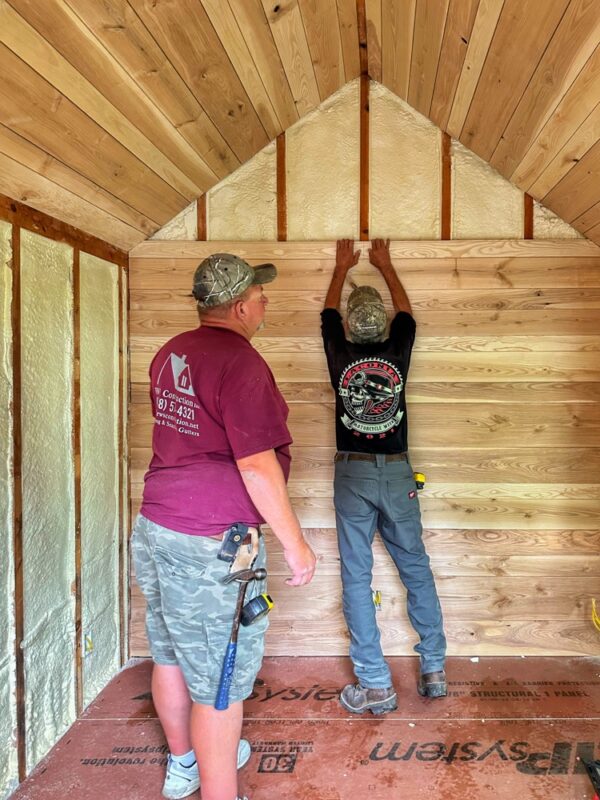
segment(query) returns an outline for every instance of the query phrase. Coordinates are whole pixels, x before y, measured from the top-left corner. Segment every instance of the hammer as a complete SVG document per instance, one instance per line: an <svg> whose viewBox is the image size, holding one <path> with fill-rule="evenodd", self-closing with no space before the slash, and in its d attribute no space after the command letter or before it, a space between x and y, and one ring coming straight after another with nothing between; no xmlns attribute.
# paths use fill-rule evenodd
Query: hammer
<svg viewBox="0 0 600 800"><path fill-rule="evenodd" d="M263 568L255 569L244 569L230 574L222 579L222 583L228 584L234 581L240 583L230 638L223 662L219 685L214 706L215 710L226 710L229 705L229 692L232 680L235 664L237 648L237 640L242 610L248 583L255 580L264 580L268 572Z"/></svg>

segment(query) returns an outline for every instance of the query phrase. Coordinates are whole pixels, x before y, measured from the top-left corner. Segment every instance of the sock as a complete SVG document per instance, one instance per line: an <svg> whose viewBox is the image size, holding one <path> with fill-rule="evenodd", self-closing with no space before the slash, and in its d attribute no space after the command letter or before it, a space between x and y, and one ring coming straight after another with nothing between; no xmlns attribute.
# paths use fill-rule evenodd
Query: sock
<svg viewBox="0 0 600 800"><path fill-rule="evenodd" d="M196 761L194 750L192 749L187 753L180 755L175 755L171 754L171 759L179 764L185 768L190 768L195 765Z"/></svg>

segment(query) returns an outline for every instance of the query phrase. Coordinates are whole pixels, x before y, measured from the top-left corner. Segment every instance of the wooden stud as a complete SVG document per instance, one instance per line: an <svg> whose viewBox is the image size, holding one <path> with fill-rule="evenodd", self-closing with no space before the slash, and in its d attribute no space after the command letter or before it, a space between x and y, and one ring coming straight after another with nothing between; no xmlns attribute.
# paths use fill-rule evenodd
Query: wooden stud
<svg viewBox="0 0 600 800"><path fill-rule="evenodd" d="M359 227L361 241L369 241L369 145L369 103L370 79L367 74L362 74L360 78L360 213Z"/></svg>
<svg viewBox="0 0 600 800"><path fill-rule="evenodd" d="M359 229L361 241L368 241L369 237L369 102L370 80L368 72L367 19L365 0L357 0L357 16L361 74L360 79L360 160L359 178L360 182L359 195Z"/></svg>
<svg viewBox="0 0 600 800"><path fill-rule="evenodd" d="M78 718L83 710L83 659L82 636L82 557L81 536L82 532L81 501L81 401L80 371L81 369L80 344L80 252L76 247L73 252L72 280L73 290L73 362L72 401L72 446L74 470L75 569L75 674L76 712Z"/></svg>
<svg viewBox="0 0 600 800"><path fill-rule="evenodd" d="M285 131L276 138L276 149L277 153L276 164L277 204L277 241L287 241L287 198L286 153L286 146Z"/></svg>
<svg viewBox="0 0 600 800"><path fill-rule="evenodd" d="M451 156L451 138L448 133L442 132L442 164L441 187L441 240L447 240L451 239L451 169L452 165Z"/></svg>
<svg viewBox="0 0 600 800"><path fill-rule="evenodd" d="M18 225L13 224L12 233L12 301L11 314L12 336L13 416L13 537L14 573L15 647L16 683L17 742L18 773L19 781L23 781L26 776L26 745L24 657L22 646L24 635L23 539L22 534L22 441L21 418L21 342L20 319L21 315L20 244L20 229Z"/></svg>
<svg viewBox="0 0 600 800"><path fill-rule="evenodd" d="M524 193L524 239L534 239L534 217L533 213L534 209L534 198L527 193Z"/></svg>
<svg viewBox="0 0 600 800"><path fill-rule="evenodd" d="M73 247L103 259L117 264L126 270L128 266L128 257L127 253L104 241L4 195L0 195L0 218L17 226L54 240L66 243Z"/></svg>
<svg viewBox="0 0 600 800"><path fill-rule="evenodd" d="M126 356L123 345L124 321L123 286L123 271L119 269L118 278L118 342L119 362L118 385L118 509L119 526L118 567L119 606L120 666L124 665L127 659L126 622L126 610L125 593L127 589L124 578L125 574L128 574L127 556L127 550L125 542L125 532L128 527L124 518L124 495L123 490L124 472L126 467L124 450L125 436L124 426L125 422L123 409L124 399L125 360Z"/></svg>
<svg viewBox="0 0 600 800"><path fill-rule="evenodd" d="M206 194L202 194L197 200L197 241L207 241L207 215Z"/></svg>

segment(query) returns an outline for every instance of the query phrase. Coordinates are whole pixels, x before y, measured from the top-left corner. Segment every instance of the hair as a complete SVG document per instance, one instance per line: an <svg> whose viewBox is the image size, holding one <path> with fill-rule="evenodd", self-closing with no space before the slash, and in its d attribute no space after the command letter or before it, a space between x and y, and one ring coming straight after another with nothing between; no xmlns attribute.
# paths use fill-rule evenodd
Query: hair
<svg viewBox="0 0 600 800"><path fill-rule="evenodd" d="M229 315L230 311L238 302L246 300L248 292L251 287L248 287L242 294L234 298L216 306L204 306L200 301L196 300L196 306L200 320L211 317L225 318Z"/></svg>

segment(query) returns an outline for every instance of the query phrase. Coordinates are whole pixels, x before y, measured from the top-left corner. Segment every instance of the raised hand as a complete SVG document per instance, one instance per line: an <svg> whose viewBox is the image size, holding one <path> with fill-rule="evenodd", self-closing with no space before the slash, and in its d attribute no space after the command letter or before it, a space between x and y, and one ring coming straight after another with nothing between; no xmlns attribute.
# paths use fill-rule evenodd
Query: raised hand
<svg viewBox="0 0 600 800"><path fill-rule="evenodd" d="M381 271L387 269L392 268L391 256L389 251L390 239L373 239L371 243L373 245L369 250L369 260L371 264Z"/></svg>
<svg viewBox="0 0 600 800"><path fill-rule="evenodd" d="M345 273L351 268L357 264L360 258L361 252L360 250L354 251L354 241L351 239L342 239L337 241L336 250L336 270L342 271Z"/></svg>

